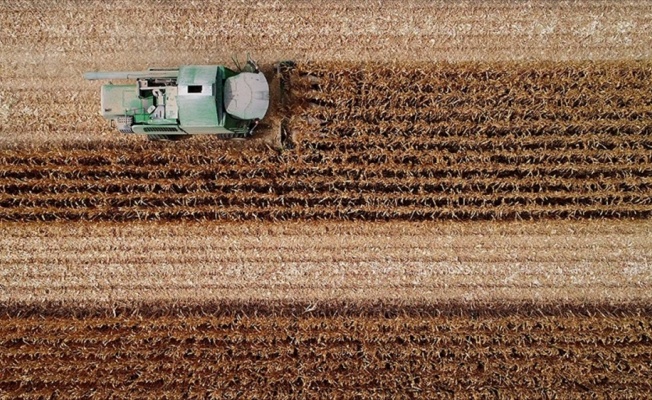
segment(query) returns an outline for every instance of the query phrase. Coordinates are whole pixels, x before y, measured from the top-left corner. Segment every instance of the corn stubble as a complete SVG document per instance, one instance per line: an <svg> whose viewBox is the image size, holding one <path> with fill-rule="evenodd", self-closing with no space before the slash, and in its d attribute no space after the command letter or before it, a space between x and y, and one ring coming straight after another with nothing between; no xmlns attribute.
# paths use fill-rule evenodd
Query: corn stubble
<svg viewBox="0 0 652 400"><path fill-rule="evenodd" d="M292 78L294 98L288 111L293 150L271 149L260 144L240 148L198 137L185 143L162 144L127 141L87 143L64 142L43 146L6 148L0 155L0 220L43 220L232 220L355 219L422 220L437 219L646 218L652 213L652 142L650 138L652 65L641 62L591 63L565 64L402 64L308 63L300 65Z"/></svg>

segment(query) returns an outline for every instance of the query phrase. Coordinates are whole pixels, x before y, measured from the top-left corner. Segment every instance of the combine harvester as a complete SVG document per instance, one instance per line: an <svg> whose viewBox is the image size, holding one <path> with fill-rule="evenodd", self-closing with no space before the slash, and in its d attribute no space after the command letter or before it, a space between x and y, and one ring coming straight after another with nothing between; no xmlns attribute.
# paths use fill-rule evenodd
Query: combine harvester
<svg viewBox="0 0 652 400"><path fill-rule="evenodd" d="M223 139L244 138L250 137L268 111L270 104L270 90L267 80L255 61L248 59L246 65L236 71L221 65L189 65L171 69L151 68L146 71L130 72L86 72L83 77L88 80L136 80L136 84L104 84L101 89L101 115L114 123L117 129L123 133L145 134L151 140L170 140L179 139L188 135L205 134L215 135ZM286 61L275 65L277 74L283 74L294 66L293 62ZM284 80L281 76L281 91Z"/></svg>

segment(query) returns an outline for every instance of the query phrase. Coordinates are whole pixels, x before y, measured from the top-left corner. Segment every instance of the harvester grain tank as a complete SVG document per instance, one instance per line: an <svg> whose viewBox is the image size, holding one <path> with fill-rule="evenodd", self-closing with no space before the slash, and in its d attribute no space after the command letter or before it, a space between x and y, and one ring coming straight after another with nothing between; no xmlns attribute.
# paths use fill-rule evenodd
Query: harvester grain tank
<svg viewBox="0 0 652 400"><path fill-rule="evenodd" d="M177 68L151 68L146 71L130 72L88 72L83 76L89 80L135 80L136 84L117 84L109 83L102 86L101 93L101 115L105 118L113 121L118 130L123 133L145 134L151 139L175 139L184 135L205 134L217 135L222 138L245 138L252 135L255 128L267 112L269 105L269 86L264 74L260 72L255 62L249 60L242 70L236 71L221 65L188 65Z"/></svg>

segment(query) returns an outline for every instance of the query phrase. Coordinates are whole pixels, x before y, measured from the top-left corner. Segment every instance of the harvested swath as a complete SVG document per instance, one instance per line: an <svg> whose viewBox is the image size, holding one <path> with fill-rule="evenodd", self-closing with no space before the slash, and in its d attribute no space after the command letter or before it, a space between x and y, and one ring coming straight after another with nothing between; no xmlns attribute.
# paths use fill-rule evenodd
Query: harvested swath
<svg viewBox="0 0 652 400"><path fill-rule="evenodd" d="M328 7L297 1L278 3L229 3L205 1L200 5L164 2L152 8L150 4L130 1L90 2L44 0L37 3L26 1L3 2L0 6L0 34L2 45L0 96L0 144L77 140L120 140L98 115L100 83L83 81L82 72L94 70L139 70L151 66L167 67L189 64L231 63L232 55L243 56L249 52L262 63L291 59L301 62L309 60L377 61L408 62L416 59L427 62L483 60L497 62L520 60L598 60L649 59L652 55L652 38L647 32L652 20L650 0L594 1L589 3L555 2L533 0L526 3L501 0L475 4L413 0L383 4L344 0L331 1ZM153 24L142 24L138 16L146 14Z"/></svg>
<svg viewBox="0 0 652 400"><path fill-rule="evenodd" d="M489 304L461 308L453 304L431 305L424 310L388 304L332 304L326 311L309 304L239 304L217 303L187 307L170 304L150 305L147 313L138 309L106 310L85 315L70 309L58 316L25 314L23 306L12 311L4 307L0 324L0 361L4 367L0 380L0 390L9 397L37 398L46 396L81 397L92 395L149 398L214 397L327 397L350 398L410 395L427 399L440 396L491 397L506 393L519 398L563 395L576 397L615 396L622 398L645 398L651 389L649 374L651 325L650 310L635 305L574 307L520 305L511 307Z"/></svg>
<svg viewBox="0 0 652 400"><path fill-rule="evenodd" d="M647 221L607 221L478 222L460 223L451 221L378 223L335 221L269 223L265 222L113 223L3 223L0 258L0 302L50 304L50 310L67 309L63 305L50 303L70 301L79 306L122 305L155 300L201 302L219 299L271 301L282 299L320 303L333 299L359 301L384 299L408 304L416 302L444 302L452 299L470 301L518 301L544 299L552 303L572 302L576 304L639 302L652 304L651 227ZM29 306L17 308L28 313Z"/></svg>
<svg viewBox="0 0 652 400"><path fill-rule="evenodd" d="M114 144L56 145L52 149L15 147L0 154L0 220L173 220L216 219L220 220L355 219L419 220L436 219L648 218L652 213L652 65L644 62L607 62L603 63L475 64L382 64L308 63L300 65L292 77L294 97L288 111L292 150L273 149L260 143L234 148L222 142L203 139L167 145L118 141Z"/></svg>
<svg viewBox="0 0 652 400"><path fill-rule="evenodd" d="M538 0L525 4L501 1L472 5L442 2L405 1L399 4L362 3L351 0L337 0L326 8L301 2L244 4L207 1L201 5L166 3L154 7L131 1L80 4L76 2L44 1L39 6L27 1L8 3L2 6L4 27L0 32L11 61L27 58L16 50L32 49L28 73L51 74L61 71L48 64L44 70L33 61L68 60L60 63L66 73L78 64L123 66L138 58L171 63L220 57L226 60L234 53L252 51L269 60L301 56L313 60L412 60L416 58L431 60L580 59L617 59L649 56L650 39L644 30L650 20L650 2L626 0L615 3L601 0L585 4L559 3L554 5ZM146 13L155 21L178 21L177 25L143 26L130 16ZM53 48L62 52L43 57L43 52ZM156 48L142 47L142 43L157 43ZM10 70L10 74L21 74L21 70ZM292 24L302 29L288 30ZM242 30L243 25L257 28Z"/></svg>

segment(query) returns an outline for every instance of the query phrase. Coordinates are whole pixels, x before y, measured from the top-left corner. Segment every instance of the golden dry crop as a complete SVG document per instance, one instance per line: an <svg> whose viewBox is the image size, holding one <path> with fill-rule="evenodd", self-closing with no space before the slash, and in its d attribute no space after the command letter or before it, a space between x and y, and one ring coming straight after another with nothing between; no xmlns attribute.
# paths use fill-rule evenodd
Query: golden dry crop
<svg viewBox="0 0 652 400"><path fill-rule="evenodd" d="M634 398L650 396L651 289L652 130L652 1L551 2L546 0L465 2L407 0L399 2L243 2L19 1L0 3L0 238L0 398ZM292 59L299 63L291 78L294 94L288 107L274 109L267 123L272 130L242 144L203 138L173 143L151 143L115 132L98 115L100 84L82 80L84 70L133 70L189 64L222 64L249 51L269 73L274 61ZM289 133L281 138L274 130L282 122Z"/></svg>
<svg viewBox="0 0 652 400"><path fill-rule="evenodd" d="M331 219L379 220L593 218L647 218L652 210L652 140L650 136L652 66L645 62L573 63L569 64L540 63L521 65L474 64L397 65L337 63L301 63L292 80L294 99L287 112L290 151L256 145L235 152L228 144L198 139L170 145L140 143L52 144L45 147L8 149L0 155L0 220L250 220Z"/></svg>
<svg viewBox="0 0 652 400"><path fill-rule="evenodd" d="M5 396L14 398L71 397L208 398L266 397L317 398L461 397L470 398L530 398L608 396L623 398L646 398L651 389L649 367L651 322L649 304L636 310L607 306L576 307L560 305L512 307L497 307L439 304L404 307L388 304L359 304L333 303L311 312L308 304L222 304L216 305L143 305L137 309L121 309L105 315L103 310L58 309L54 307L3 309L0 327L0 361L3 366L0 388Z"/></svg>

